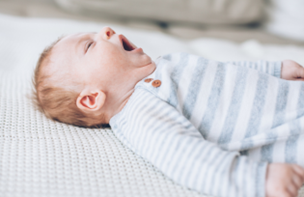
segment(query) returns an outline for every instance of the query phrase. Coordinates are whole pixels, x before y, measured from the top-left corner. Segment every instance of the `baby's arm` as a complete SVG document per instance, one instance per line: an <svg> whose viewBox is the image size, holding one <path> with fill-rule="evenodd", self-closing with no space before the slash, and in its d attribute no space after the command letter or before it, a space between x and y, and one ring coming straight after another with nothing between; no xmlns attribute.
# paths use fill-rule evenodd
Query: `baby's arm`
<svg viewBox="0 0 304 197"><path fill-rule="evenodd" d="M118 124L111 127L116 131L116 135L129 147L135 152L150 162L171 179L180 184L196 191L218 197L235 196L260 197L270 197L274 196L295 197L298 190L303 182L303 175L301 175L301 168L295 165L274 163L269 165L265 162L255 162L251 160L246 156L242 156L236 151L227 151L222 149L214 143L205 140L197 129L182 115L174 108L145 90L138 89L132 94L136 99L138 104L134 105L130 104L126 111L123 119L119 119ZM132 99L132 104L136 101ZM299 171L294 171L296 167ZM119 126L120 130L116 130Z"/></svg>
<svg viewBox="0 0 304 197"><path fill-rule="evenodd" d="M234 196L261 197L265 197L265 183L267 164L266 162L255 162L251 160L246 156L240 156L239 152L226 151L222 149L214 143L205 140L197 129L182 115L172 106L157 98L152 94L145 91L137 90L141 95L139 98L140 102L139 106L133 107L126 119L119 121L127 126L120 129L124 132L124 137L128 142L134 151L150 162L171 179L180 184L199 192L219 197Z"/></svg>
<svg viewBox="0 0 304 197"><path fill-rule="evenodd" d="M294 61L290 60L285 60L283 61L274 62L268 61L257 61L255 62L247 61L229 62L235 64L233 65L243 66L261 71L274 76L280 78L288 80L304 80L304 69L301 65Z"/></svg>
<svg viewBox="0 0 304 197"><path fill-rule="evenodd" d="M257 70L276 77L280 78L281 76L282 65L282 61L267 61L262 60L258 61L235 61L229 62L227 63L231 63L237 66L242 66Z"/></svg>

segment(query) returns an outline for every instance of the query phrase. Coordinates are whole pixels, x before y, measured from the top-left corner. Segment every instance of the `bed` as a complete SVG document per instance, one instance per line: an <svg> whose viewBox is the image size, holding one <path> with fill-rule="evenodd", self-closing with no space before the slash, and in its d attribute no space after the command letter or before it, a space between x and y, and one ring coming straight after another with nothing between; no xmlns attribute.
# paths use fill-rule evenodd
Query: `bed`
<svg viewBox="0 0 304 197"><path fill-rule="evenodd" d="M250 60L265 59L270 60L293 59L304 65L304 47L289 45L266 45L254 40L237 43L225 40L210 38L201 38L185 41L155 30L145 30L108 23L84 22L73 20L41 18L27 18L0 14L0 55L1 59L0 68L0 197L88 197L92 196L121 197L131 196L136 197L170 197L198 197L206 196L176 184L166 177L149 163L136 155L117 140L110 128L100 129L89 129L72 126L50 120L34 108L29 97L31 90L31 81L32 73L39 55L43 48L62 35L80 32L98 31L104 26L110 26L118 33L122 33L154 59L161 55L172 52L183 51L222 61L237 60ZM298 196L304 197L304 187Z"/></svg>

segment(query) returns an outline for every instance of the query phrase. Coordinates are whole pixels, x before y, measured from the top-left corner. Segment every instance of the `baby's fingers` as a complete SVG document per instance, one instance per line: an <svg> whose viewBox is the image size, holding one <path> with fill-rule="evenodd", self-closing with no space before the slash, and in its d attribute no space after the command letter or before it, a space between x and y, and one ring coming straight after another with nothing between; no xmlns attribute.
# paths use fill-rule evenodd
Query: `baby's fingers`
<svg viewBox="0 0 304 197"><path fill-rule="evenodd" d="M298 188L301 188L303 184L303 179L301 177L297 176L293 176L292 181L294 185Z"/></svg>
<svg viewBox="0 0 304 197"><path fill-rule="evenodd" d="M298 165L294 164L293 167L293 168L297 174L301 176L302 178L303 176L303 182L304 180L304 168Z"/></svg>
<svg viewBox="0 0 304 197"><path fill-rule="evenodd" d="M298 66L298 68L295 74L296 74L295 79L297 81L303 81L304 79L304 68L302 66Z"/></svg>
<svg viewBox="0 0 304 197"><path fill-rule="evenodd" d="M298 176L299 176L301 183L302 186L304 182L304 168L300 167L302 166L297 165L293 165L293 169Z"/></svg>
<svg viewBox="0 0 304 197"><path fill-rule="evenodd" d="M292 184L291 183L288 187L288 190L289 196L296 197L298 194L298 188Z"/></svg>
<svg viewBox="0 0 304 197"><path fill-rule="evenodd" d="M293 80L295 81L304 81L304 78L297 78L295 79Z"/></svg>

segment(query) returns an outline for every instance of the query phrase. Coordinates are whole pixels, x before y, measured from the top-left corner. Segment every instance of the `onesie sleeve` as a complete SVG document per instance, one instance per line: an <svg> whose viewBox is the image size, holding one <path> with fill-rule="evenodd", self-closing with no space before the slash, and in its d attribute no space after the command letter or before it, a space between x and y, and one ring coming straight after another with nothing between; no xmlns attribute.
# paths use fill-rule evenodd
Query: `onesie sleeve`
<svg viewBox="0 0 304 197"><path fill-rule="evenodd" d="M238 66L242 66L257 70L261 72L263 72L279 78L281 77L281 72L282 62L280 61L267 61L262 60L258 61L237 61L227 62Z"/></svg>
<svg viewBox="0 0 304 197"><path fill-rule="evenodd" d="M241 156L238 151L230 152L222 149L214 143L205 140L200 133L189 120L182 115L172 106L156 97L152 93L145 91L137 91L138 95L130 101L129 106L122 112L121 116L111 120L110 123L114 131L123 142L135 152L150 162L169 178L181 185L197 191L201 193L221 197L233 196L236 197L265 197L265 178L267 162L255 162L251 160L246 156Z"/></svg>

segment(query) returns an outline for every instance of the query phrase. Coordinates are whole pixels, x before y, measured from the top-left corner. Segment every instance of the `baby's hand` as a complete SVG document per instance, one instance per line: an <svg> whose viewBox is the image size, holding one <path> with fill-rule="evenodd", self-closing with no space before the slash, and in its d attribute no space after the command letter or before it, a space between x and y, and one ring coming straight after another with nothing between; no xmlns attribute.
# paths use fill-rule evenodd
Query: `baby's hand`
<svg viewBox="0 0 304 197"><path fill-rule="evenodd" d="M294 164L274 163L270 163L267 168L266 179L266 197L296 197L298 194L298 190L300 189L304 182L304 170L301 166Z"/></svg>
<svg viewBox="0 0 304 197"><path fill-rule="evenodd" d="M304 81L304 68L300 65L294 61L290 60L284 60L282 63L281 74L281 78L288 80L300 80Z"/></svg>

